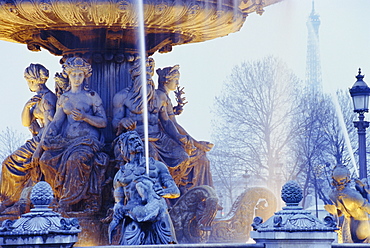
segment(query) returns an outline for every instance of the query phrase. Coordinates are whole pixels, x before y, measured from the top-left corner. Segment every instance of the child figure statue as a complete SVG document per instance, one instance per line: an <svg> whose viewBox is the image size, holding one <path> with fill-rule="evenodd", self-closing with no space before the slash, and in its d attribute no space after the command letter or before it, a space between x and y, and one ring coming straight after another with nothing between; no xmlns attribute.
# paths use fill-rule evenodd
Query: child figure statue
<svg viewBox="0 0 370 248"><path fill-rule="evenodd" d="M345 243L370 243L370 222L369 218L370 210L370 204L367 197L368 188L361 180L356 180L356 190L350 187L350 172L344 165L337 165L334 169L332 175L333 182L332 183L335 188L330 192L329 196L332 203L325 205L325 209L330 213L337 217L345 216L343 222L340 226L342 235L339 238Z"/></svg>

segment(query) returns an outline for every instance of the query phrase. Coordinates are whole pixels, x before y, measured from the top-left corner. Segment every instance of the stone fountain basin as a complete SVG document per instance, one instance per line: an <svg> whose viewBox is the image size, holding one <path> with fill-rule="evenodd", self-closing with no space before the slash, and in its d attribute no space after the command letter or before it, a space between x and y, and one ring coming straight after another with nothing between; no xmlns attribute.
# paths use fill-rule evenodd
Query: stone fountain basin
<svg viewBox="0 0 370 248"><path fill-rule="evenodd" d="M120 1L95 1L91 0L79 1L55 0L33 0L15 1L0 1L0 39L2 40L27 44L30 50L36 51L43 47L47 49L56 55L60 55L64 52L89 47L92 41L96 44L103 43L104 38L110 40L112 48L121 47L128 51L133 50L137 46L136 30L138 23L137 1L124 0ZM248 14L255 12L262 14L264 7L282 0L266 0L262 1L256 0L237 0L233 1L227 0L201 0L197 1L177 0L144 0L144 21L146 33L149 40L159 40L147 48L148 53L153 53L157 50L168 52L169 46L206 41L238 31L242 26Z"/></svg>

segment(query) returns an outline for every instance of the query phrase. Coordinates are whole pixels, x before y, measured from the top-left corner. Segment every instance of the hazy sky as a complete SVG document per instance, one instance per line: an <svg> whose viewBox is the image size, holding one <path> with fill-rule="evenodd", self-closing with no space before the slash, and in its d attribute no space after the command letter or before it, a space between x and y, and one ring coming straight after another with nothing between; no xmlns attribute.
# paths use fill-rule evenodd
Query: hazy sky
<svg viewBox="0 0 370 248"><path fill-rule="evenodd" d="M240 31L225 37L201 43L174 47L171 53L154 55L157 67L162 67L179 64L181 74L180 85L185 87L185 96L189 102L185 107L183 114L178 117L178 122L195 138L201 140L210 140L211 127L210 123L212 116L210 112L213 105L215 95L219 94L223 83L231 73L231 69L243 61L260 59L271 54L280 58L287 63L288 67L303 80L305 76L307 40L306 22L311 10L311 0L285 0L280 3L265 8L265 13L261 16L254 13L249 16ZM361 67L364 74L370 74L370 32L369 28L370 18L369 12L370 6L370 0L352 0L351 2L342 0L315 0L315 10L320 16L320 48L324 90L331 90L339 88L348 88L353 85L358 68ZM21 125L20 115L24 104L33 94L28 89L26 82L23 78L23 70L31 63L41 63L49 69L51 77L47 84L49 88L54 89L53 75L60 70L59 59L45 51L36 53L28 51L25 45L0 41L0 51L2 58L0 69L1 99L0 110L1 116L0 131L10 126L27 134L28 129ZM364 77L370 84L370 78Z"/></svg>

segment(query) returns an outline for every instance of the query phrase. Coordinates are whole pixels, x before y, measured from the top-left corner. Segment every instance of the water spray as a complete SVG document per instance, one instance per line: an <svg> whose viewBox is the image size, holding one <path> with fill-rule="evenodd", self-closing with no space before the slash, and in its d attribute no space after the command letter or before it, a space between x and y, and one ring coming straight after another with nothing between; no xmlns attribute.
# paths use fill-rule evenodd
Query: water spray
<svg viewBox="0 0 370 248"><path fill-rule="evenodd" d="M351 145L348 133L348 131L345 124L343 114L340 106L339 103L337 94L333 91L332 90L331 94L335 108L338 117L338 121L341 128L342 133L344 137L346 146L348 150L348 152L350 156L352 165L355 170L354 171L356 177L359 177L358 170L359 172L359 168L356 164L353 149Z"/></svg>
<svg viewBox="0 0 370 248"><path fill-rule="evenodd" d="M138 26L139 46L140 62L141 72L142 72L140 76L142 85L143 112L142 114L143 118L144 130L144 139L145 155L146 173L149 177L149 145L148 136L149 138L148 131L149 126L148 123L148 110L147 87L147 79L146 56L145 38L144 21L144 7L143 0L139 0L137 5L138 21Z"/></svg>

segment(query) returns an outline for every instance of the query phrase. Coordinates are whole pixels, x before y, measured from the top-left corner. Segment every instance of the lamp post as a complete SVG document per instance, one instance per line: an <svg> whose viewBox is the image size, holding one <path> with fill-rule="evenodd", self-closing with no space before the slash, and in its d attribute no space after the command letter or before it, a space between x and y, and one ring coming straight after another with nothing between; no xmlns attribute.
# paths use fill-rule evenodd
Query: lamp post
<svg viewBox="0 0 370 248"><path fill-rule="evenodd" d="M364 113L368 111L368 105L369 101L370 89L364 81L363 82L364 75L361 75L361 70L360 68L357 77L356 75L357 80L353 86L349 89L353 102L354 108L354 112L359 114L359 121L354 121L354 126L358 129L359 145L359 173L360 179L367 178L367 172L366 149L366 128L369 127L369 122L364 121Z"/></svg>

